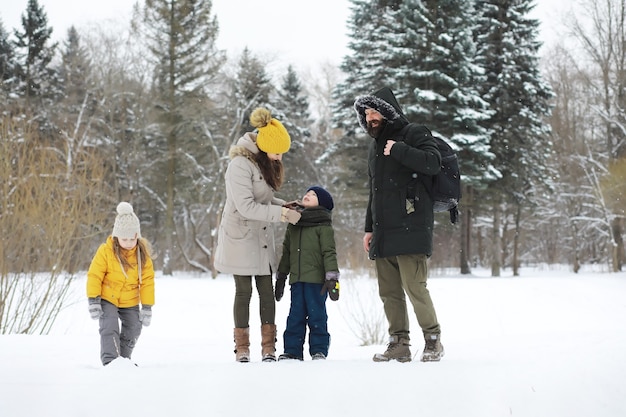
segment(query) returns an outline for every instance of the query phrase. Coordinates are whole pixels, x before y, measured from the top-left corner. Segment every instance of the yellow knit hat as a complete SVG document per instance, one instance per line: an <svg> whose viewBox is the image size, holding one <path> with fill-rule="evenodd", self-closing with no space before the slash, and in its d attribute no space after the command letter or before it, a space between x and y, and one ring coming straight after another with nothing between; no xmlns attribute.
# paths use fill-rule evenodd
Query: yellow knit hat
<svg viewBox="0 0 626 417"><path fill-rule="evenodd" d="M267 108L259 107L254 110L250 117L250 121L251 125L258 129L256 142L259 149L264 152L270 154L281 154L285 153L289 150L291 142L290 137L286 129L278 120L271 117L271 113Z"/></svg>

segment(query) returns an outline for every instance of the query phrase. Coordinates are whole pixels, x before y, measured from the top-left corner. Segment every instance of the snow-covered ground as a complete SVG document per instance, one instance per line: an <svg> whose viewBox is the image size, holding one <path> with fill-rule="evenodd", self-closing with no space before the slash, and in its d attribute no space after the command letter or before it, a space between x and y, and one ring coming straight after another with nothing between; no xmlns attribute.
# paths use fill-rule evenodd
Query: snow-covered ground
<svg viewBox="0 0 626 417"><path fill-rule="evenodd" d="M500 417L510 416L547 417L620 417L626 414L626 273L586 272L576 275L563 270L522 270L522 277L490 278L487 271L477 271L472 278L451 274L433 276L428 284L439 316L446 355L440 363L373 363L370 357L385 349L384 343L364 347L357 335L367 326L376 328L383 310L376 292L376 279L342 270L340 301L327 303L332 341L327 361L317 361L260 363L260 337L257 295L253 296L251 311L252 363L234 363L232 336L232 304L234 285L230 276L211 277L180 273L156 279L157 302L151 327L145 328L132 359L140 366L118 361L105 368L100 365L98 324L89 319L84 293L84 280L78 280L72 298L76 302L63 311L49 336L0 335L0 417L81 417L140 416L144 417L247 416L297 417L312 416L361 416ZM276 306L279 331L278 353L282 353L282 335L289 304L289 294ZM418 355L423 343L416 321L412 316L412 351Z"/></svg>

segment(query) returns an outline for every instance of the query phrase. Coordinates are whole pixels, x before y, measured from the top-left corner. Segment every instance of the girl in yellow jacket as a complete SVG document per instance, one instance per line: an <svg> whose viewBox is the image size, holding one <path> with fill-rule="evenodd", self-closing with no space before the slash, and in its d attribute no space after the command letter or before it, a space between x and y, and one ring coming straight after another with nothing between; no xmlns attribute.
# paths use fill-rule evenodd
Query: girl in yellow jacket
<svg viewBox="0 0 626 417"><path fill-rule="evenodd" d="M99 329L101 344L101 360L104 366L119 357L130 359L132 352L144 326L150 326L152 315L152 306L155 300L154 293L154 272L149 243L140 235L140 222L129 202L120 202L117 207L117 213L112 234L98 249L89 267L86 288L91 318L99 321Z"/></svg>

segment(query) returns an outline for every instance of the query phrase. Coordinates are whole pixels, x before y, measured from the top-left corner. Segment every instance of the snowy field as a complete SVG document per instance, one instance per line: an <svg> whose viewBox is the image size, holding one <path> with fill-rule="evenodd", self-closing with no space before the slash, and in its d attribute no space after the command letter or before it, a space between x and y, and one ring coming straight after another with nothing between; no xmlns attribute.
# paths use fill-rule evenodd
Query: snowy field
<svg viewBox="0 0 626 417"><path fill-rule="evenodd" d="M368 328L386 328L374 279L343 271L340 301L327 303L332 340L328 360L312 362L306 353L304 362L260 363L260 330L257 294L253 296L251 316L251 364L234 363L232 336L232 304L234 285L230 276L211 277L179 273L169 277L157 276L153 325L145 328L132 358L139 366L118 360L105 368L100 365L98 325L88 317L83 278L77 281L71 299L75 302L63 311L49 336L0 335L0 417L86 417L134 416L151 417L358 416L498 417L513 416L540 417L626 417L626 275L597 272L570 273L565 270L522 270L522 277L490 278L487 271L476 271L472 277L435 274L428 283L441 323L446 356L440 363L372 363L372 355L385 350L385 342L363 347L361 333ZM289 305L289 291L277 305L278 353L282 353L282 335ZM417 323L412 316L412 353L419 355L423 342Z"/></svg>

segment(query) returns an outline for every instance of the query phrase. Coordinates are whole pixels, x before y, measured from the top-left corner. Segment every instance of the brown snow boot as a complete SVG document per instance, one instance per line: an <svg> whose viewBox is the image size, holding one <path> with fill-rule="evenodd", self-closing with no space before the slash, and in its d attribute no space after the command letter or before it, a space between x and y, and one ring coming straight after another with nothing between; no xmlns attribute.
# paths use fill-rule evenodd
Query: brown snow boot
<svg viewBox="0 0 626 417"><path fill-rule="evenodd" d="M410 362L412 358L409 346L409 339L395 335L390 336L388 345L386 350L383 354L378 353L374 355L373 360L375 362L388 362L392 360L395 360L399 362Z"/></svg>
<svg viewBox="0 0 626 417"><path fill-rule="evenodd" d="M262 343L262 361L267 362L272 362L276 361L275 351L276 351L275 347L276 339L277 332L275 324L263 324L261 328Z"/></svg>
<svg viewBox="0 0 626 417"><path fill-rule="evenodd" d="M445 353L443 346L440 339L440 334L424 334L425 340L425 346L422 354L420 360L423 362L427 362L440 361Z"/></svg>
<svg viewBox="0 0 626 417"><path fill-rule="evenodd" d="M249 348L250 344L249 339L249 328L234 328L234 339L235 345L236 361L241 362L250 362L250 353Z"/></svg>

